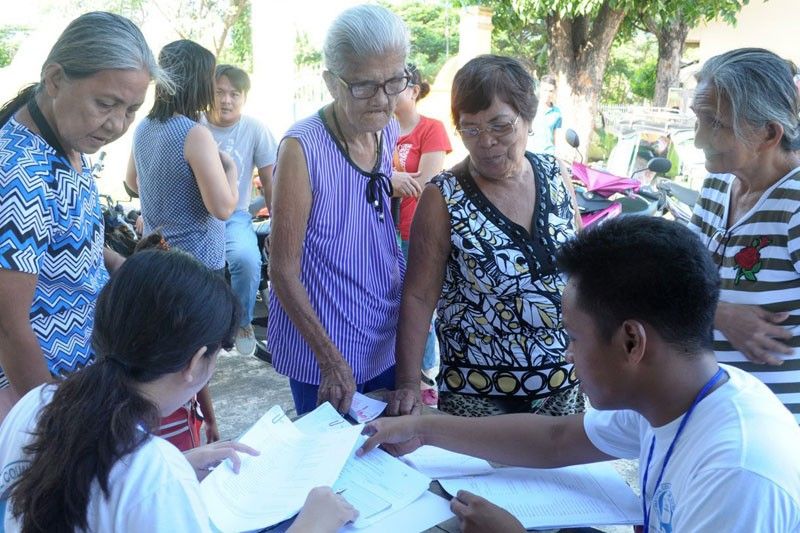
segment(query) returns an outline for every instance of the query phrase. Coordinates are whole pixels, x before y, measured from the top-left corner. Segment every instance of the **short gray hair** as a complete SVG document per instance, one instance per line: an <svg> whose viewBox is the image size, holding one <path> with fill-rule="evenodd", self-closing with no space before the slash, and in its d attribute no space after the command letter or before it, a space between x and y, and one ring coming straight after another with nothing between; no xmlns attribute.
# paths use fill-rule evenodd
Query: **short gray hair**
<svg viewBox="0 0 800 533"><path fill-rule="evenodd" d="M116 14L97 11L83 14L71 22L56 41L42 67L41 73L43 78L46 67L52 64L59 64L67 77L77 79L89 77L103 70L146 70L157 83L173 87L169 76L159 66L140 29L131 20Z"/></svg>
<svg viewBox="0 0 800 533"><path fill-rule="evenodd" d="M794 82L794 72L789 62L770 51L759 48L739 48L710 58L696 75L698 82L710 84L716 91L718 103L725 101L730 105L734 133L738 139L748 140L747 130L754 127L762 127L771 121L780 124L784 131L780 146L787 151L800 150L800 137L798 89Z"/></svg>
<svg viewBox="0 0 800 533"><path fill-rule="evenodd" d="M342 73L356 58L380 56L394 52L403 54L403 65L409 52L409 34L406 26L398 16L382 6L374 5L359 5L344 11L334 20L329 29L323 47L323 52L326 69L338 75Z"/></svg>

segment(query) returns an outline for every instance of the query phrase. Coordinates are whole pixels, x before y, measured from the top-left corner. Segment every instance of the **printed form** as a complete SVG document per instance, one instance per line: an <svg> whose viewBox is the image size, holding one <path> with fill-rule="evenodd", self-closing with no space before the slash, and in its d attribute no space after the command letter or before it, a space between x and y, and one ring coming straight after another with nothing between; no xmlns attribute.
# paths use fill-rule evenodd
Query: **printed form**
<svg viewBox="0 0 800 533"><path fill-rule="evenodd" d="M606 462L553 469L512 468L496 468L492 474L438 481L449 494L454 495L460 490L470 491L507 510L519 520L526 529L576 527L603 525L633 525L642 523L642 513L639 499L610 463Z"/></svg>
<svg viewBox="0 0 800 533"><path fill-rule="evenodd" d="M316 486L333 485L351 454L359 438L361 427L348 425L340 430L316 434L312 438L298 430L286 416L279 406L274 406L239 440L261 452L259 456L240 455L242 462L239 474L235 474L227 462L223 463L208 475L201 484L201 493L212 521L217 528L224 532L256 530L278 523L295 515L301 508L310 490Z"/></svg>
<svg viewBox="0 0 800 533"><path fill-rule="evenodd" d="M380 449L376 449L361 457L356 457L355 452L367 438L362 436L358 440L333 487L334 491L339 493L359 511L359 517L351 526L355 528L362 528L375 524L409 505L427 492L431 479L413 469L398 459ZM323 435L327 433L340 431L351 426L329 403L325 403L295 422L295 427L308 434Z"/></svg>

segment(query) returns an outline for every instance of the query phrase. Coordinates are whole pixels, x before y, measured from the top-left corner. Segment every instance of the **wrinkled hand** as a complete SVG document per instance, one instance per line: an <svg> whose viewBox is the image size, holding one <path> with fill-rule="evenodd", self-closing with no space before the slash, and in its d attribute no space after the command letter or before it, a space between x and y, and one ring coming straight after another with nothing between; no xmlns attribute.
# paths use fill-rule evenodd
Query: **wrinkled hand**
<svg viewBox="0 0 800 533"><path fill-rule="evenodd" d="M134 227L136 234L140 237L142 237L144 229L143 215L138 215L135 221L135 225Z"/></svg>
<svg viewBox="0 0 800 533"><path fill-rule="evenodd" d="M419 415L422 411L422 404L419 385L417 384L415 388L405 387L389 392L386 414L389 416L409 415Z"/></svg>
<svg viewBox="0 0 800 533"><path fill-rule="evenodd" d="M462 533L478 533L485 532L489 533L500 532L522 532L526 530L519 521L507 511L481 497L470 492L461 490L450 502L451 511L458 517Z"/></svg>
<svg viewBox="0 0 800 533"><path fill-rule="evenodd" d="M220 441L206 445L184 452L184 456L194 469L199 481L201 481L209 474L210 470L217 466L223 461L227 459L231 459L233 471L238 474L241 464L241 460L237 452L242 452L256 457L260 452L248 446L238 442L232 441Z"/></svg>
<svg viewBox="0 0 800 533"><path fill-rule="evenodd" d="M420 173L394 172L391 178L391 182L395 196L406 197L419 197L422 192L422 187L415 178L419 176Z"/></svg>
<svg viewBox="0 0 800 533"><path fill-rule="evenodd" d="M424 444L418 434L416 424L421 418L417 416L404 416L392 418L380 418L369 423L364 427L362 434L370 436L355 453L358 457L362 456L380 445L387 452L395 456L400 456L412 452Z"/></svg>
<svg viewBox="0 0 800 533"><path fill-rule="evenodd" d="M216 442L220 440L220 433L216 421L205 418L203 422L204 427L206 436L206 440L207 444Z"/></svg>
<svg viewBox="0 0 800 533"><path fill-rule="evenodd" d="M335 533L345 524L356 519L359 512L342 496L334 493L330 487L316 487L310 491L304 504L299 514L287 533Z"/></svg>
<svg viewBox="0 0 800 533"><path fill-rule="evenodd" d="M350 407L353 396L356 390L356 385L352 369L344 359L340 360L327 366L321 368L321 380L318 392L317 404L320 405L326 401L330 402L331 404L339 413L346 414Z"/></svg>
<svg viewBox="0 0 800 533"><path fill-rule="evenodd" d="M719 302L717 310L715 324L731 344L751 361L758 364L780 365L784 363L780 355L793 355L794 349L782 341L793 338L791 331L785 327L778 325L785 321L789 316L788 312L773 313L755 305L734 304L725 302Z"/></svg>

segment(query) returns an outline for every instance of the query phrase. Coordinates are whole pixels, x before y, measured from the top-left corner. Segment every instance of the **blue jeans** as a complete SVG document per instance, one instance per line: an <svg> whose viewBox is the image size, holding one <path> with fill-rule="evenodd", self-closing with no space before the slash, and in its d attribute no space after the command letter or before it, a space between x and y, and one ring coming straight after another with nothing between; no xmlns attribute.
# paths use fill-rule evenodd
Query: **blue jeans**
<svg viewBox="0 0 800 533"><path fill-rule="evenodd" d="M242 315L240 327L248 326L253 318L254 307L261 274L261 257L252 223L250 213L236 210L226 222L226 259L231 278L231 287L242 308Z"/></svg>
<svg viewBox="0 0 800 533"><path fill-rule="evenodd" d="M306 384L292 379L289 379L290 386L296 410L298 416L302 415L313 410L317 407L317 400L319 385ZM395 385L395 367L393 366L371 380L357 385L357 391L363 394L381 389L393 389Z"/></svg>

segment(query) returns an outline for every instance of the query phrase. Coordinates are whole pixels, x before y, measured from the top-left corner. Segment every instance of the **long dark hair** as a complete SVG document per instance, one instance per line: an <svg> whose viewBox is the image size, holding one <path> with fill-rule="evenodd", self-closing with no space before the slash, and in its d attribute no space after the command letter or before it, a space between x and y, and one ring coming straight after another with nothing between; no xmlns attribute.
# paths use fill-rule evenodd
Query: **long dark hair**
<svg viewBox="0 0 800 533"><path fill-rule="evenodd" d="M24 450L32 464L11 489L12 512L21 520L23 532L66 532L87 528L87 507L92 483L96 478L105 497L109 497L109 473L116 462L142 445L148 438L147 431L159 423L158 407L138 392L137 386L185 368L195 353L205 345L209 358L222 347L231 348L239 320L239 309L235 297L223 278L214 274L196 260L183 252L147 250L127 259L102 291L97 303L92 341L97 358L96 363L71 376L57 387L52 400L41 412L31 443Z"/></svg>
<svg viewBox="0 0 800 533"><path fill-rule="evenodd" d="M139 28L127 18L111 13L98 11L84 14L73 20L56 41L42 66L40 78L44 75L45 69L52 64L60 64L66 77L70 79L87 78L101 71L113 69L132 70L144 69L163 86L171 90L172 86L169 79L158 65ZM6 123L11 116L36 94L41 91L41 83L32 83L23 88L16 97L4 104L0 111L0 126Z"/></svg>
<svg viewBox="0 0 800 533"><path fill-rule="evenodd" d="M154 104L147 117L164 123L176 113L183 115L195 121L199 120L201 113L207 112L214 103L214 77L216 61L214 55L208 50L193 41L184 39L169 43L160 51L158 63L169 75L171 80L175 85L174 91L156 82Z"/></svg>

